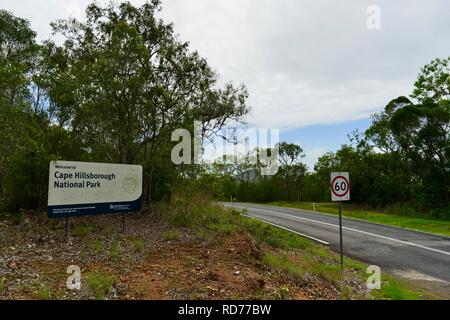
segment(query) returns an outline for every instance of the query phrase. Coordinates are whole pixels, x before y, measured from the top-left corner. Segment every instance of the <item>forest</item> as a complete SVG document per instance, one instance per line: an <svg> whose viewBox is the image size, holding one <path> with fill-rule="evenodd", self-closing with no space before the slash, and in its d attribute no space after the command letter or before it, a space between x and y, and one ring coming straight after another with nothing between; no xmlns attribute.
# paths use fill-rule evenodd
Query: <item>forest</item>
<svg viewBox="0 0 450 320"><path fill-rule="evenodd" d="M173 164L170 155L175 143L171 141L171 133L178 128L193 130L193 121L201 121L203 138L213 137L229 123L242 122L250 110L247 101L249 93L245 85L228 83L221 87L218 83L219 76L204 58L177 37L172 24L167 24L156 16L162 5L155 0L138 7L126 3L104 6L91 3L86 10L87 21L81 22L74 19L54 21L51 25L55 35L64 38L62 43L49 39L39 44L29 22L0 9L0 211L14 214L22 210L44 210L46 206L49 162L55 160L88 161L142 165L144 169L144 202L149 203L169 199L178 189L189 193L189 185L202 186L214 199L259 202L287 201L292 202L329 202L329 174L333 171L349 171L351 175L352 202L378 208L393 206L405 207L421 214L450 220L450 58L436 58L420 70L410 96L392 97L382 112L372 115L372 125L364 132L350 132L348 143L335 152L329 152L319 158L311 172L302 161L304 152L301 146L286 142L279 143L279 170L274 176L260 176L259 164L241 162L234 164L208 163L187 166Z"/></svg>

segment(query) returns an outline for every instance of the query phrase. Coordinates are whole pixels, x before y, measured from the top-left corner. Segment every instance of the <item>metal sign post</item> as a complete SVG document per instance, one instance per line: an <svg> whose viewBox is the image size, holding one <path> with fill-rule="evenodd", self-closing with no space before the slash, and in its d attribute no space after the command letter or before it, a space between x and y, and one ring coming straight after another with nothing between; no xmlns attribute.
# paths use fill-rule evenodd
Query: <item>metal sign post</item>
<svg viewBox="0 0 450 320"><path fill-rule="evenodd" d="M339 224L340 242L340 252L341 266L341 270L345 269L344 268L343 257L343 241L342 224L342 204L343 203L339 202Z"/></svg>
<svg viewBox="0 0 450 320"><path fill-rule="evenodd" d="M330 177L331 183L331 198L333 202L339 202L338 206L339 210L339 234L340 248L341 270L344 270L343 253L343 243L342 210L342 201L350 201L350 193L349 172L333 172Z"/></svg>

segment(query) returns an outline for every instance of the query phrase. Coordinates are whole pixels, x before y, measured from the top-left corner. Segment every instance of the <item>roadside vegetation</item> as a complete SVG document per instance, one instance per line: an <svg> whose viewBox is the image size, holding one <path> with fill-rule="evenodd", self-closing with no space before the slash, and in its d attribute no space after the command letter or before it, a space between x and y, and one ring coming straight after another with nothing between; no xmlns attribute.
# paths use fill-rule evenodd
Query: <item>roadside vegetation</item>
<svg viewBox="0 0 450 320"><path fill-rule="evenodd" d="M343 209L343 216L345 217L363 220L397 227L433 233L448 236L450 236L450 221L427 218L412 209L412 208L404 213L404 208L393 207L382 210L375 210L369 207L355 204L349 204L345 203L342 205ZM338 205L334 203L286 202L276 201L278 202L266 203L268 205L294 208L331 214L338 214Z"/></svg>
<svg viewBox="0 0 450 320"><path fill-rule="evenodd" d="M49 219L42 212L0 222L0 280L0 299L249 299L433 299L442 297L406 280L383 273L381 290L368 290L366 286L366 265L350 258L345 258L345 272L340 271L339 256L327 247L302 237L245 216L245 212L225 209L203 195L200 185L183 186L171 201L159 203L127 218L127 234L120 233L121 221L114 216L85 217L73 219L74 231L80 226L90 227L80 232L73 233L69 239L64 238L63 222ZM66 270L69 265L78 265L81 270L81 290L68 290L65 283L68 276ZM181 194L191 194L188 199Z"/></svg>
<svg viewBox="0 0 450 320"><path fill-rule="evenodd" d="M354 131L348 134L349 141L334 152L328 152L319 157L313 168L308 168L303 161L305 154L301 146L291 143L283 142L279 143L279 170L274 176L265 176L261 174L263 166L255 157L263 150L253 150L242 156L239 163L226 163L222 158L208 167L208 181L212 181L217 198L223 201L234 201L261 203L283 202L296 203L314 202L321 203L330 202L330 172L350 172L351 203L355 208L364 207L373 212L380 212L393 217L378 215L376 219L420 228L423 223L423 227L443 233L443 225L450 222L450 57L442 59L435 59L421 69L410 95L395 98L388 102L384 110L371 116L372 123L365 132ZM406 219L401 219L397 216L411 216L410 222ZM433 222L428 226L429 221L443 221Z"/></svg>

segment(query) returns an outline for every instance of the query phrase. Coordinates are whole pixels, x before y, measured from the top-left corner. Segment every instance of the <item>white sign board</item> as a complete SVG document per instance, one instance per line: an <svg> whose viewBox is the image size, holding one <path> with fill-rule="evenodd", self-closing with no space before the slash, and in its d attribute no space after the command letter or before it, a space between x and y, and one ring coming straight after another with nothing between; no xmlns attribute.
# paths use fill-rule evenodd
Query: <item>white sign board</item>
<svg viewBox="0 0 450 320"><path fill-rule="evenodd" d="M349 201L350 199L350 186L349 173L347 172L334 172L332 173L331 174L331 197L332 201Z"/></svg>
<svg viewBox="0 0 450 320"><path fill-rule="evenodd" d="M139 210L141 206L142 186L142 175L143 171L142 166L136 165L63 161L51 161L49 171L48 212L49 218L54 218L83 215L91 215L105 213L116 213L131 212Z"/></svg>

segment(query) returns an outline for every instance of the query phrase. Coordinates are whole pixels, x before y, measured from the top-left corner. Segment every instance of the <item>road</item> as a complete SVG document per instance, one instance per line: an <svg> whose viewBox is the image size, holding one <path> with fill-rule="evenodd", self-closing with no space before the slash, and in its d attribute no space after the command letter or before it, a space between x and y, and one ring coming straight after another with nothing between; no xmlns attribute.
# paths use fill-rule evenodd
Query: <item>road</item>
<svg viewBox="0 0 450 320"><path fill-rule="evenodd" d="M343 239L345 255L370 264L377 265L383 270L408 278L426 282L432 282L439 287L439 291L450 294L450 237L429 234L352 219L343 218ZM339 222L337 216L330 215L295 209L256 204L240 203L223 203L224 206L239 209L246 209L249 217L255 218L290 230L329 246L334 251L339 252Z"/></svg>

